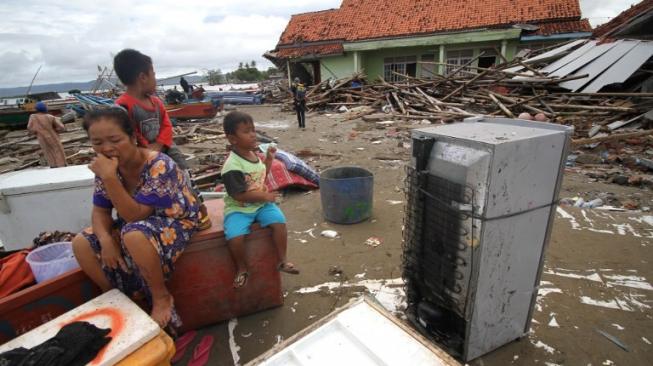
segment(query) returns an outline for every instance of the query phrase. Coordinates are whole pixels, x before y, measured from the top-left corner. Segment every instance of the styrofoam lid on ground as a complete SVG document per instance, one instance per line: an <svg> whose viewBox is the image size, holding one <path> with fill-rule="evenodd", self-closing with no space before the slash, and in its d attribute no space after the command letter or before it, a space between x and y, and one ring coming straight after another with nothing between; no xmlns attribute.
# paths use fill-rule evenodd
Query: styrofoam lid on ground
<svg viewBox="0 0 653 366"><path fill-rule="evenodd" d="M436 352L426 346L412 334L395 323L377 309L365 301L360 301L341 312L333 318L293 343L281 348L277 352L258 364L271 366L282 365L357 365L361 366L370 365L421 365L450 366L459 364L441 351Z"/></svg>

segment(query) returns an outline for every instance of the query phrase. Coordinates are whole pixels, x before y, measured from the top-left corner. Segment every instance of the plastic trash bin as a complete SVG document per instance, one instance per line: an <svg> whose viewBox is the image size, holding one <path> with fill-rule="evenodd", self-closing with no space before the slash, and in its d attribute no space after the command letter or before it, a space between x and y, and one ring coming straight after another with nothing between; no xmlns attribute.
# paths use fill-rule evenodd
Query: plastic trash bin
<svg viewBox="0 0 653 366"><path fill-rule="evenodd" d="M72 270L79 268L79 265L74 256L71 242L59 242L46 245L35 249L27 255L26 259L35 277L37 284Z"/></svg>
<svg viewBox="0 0 653 366"><path fill-rule="evenodd" d="M365 220L371 217L373 201L373 174L366 169L354 166L345 166L341 167L336 167L325 170L320 176L320 190L323 212L325 219L331 222L339 224L354 224Z"/></svg>

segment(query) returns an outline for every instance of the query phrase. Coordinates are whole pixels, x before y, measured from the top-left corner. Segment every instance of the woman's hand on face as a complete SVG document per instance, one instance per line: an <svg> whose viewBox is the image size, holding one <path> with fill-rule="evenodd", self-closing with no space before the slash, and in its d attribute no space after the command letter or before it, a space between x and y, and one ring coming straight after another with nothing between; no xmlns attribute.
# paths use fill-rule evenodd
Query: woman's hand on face
<svg viewBox="0 0 653 366"><path fill-rule="evenodd" d="M109 158L102 154L97 154L97 156L93 159L89 165L90 170L94 172L96 175L102 179L110 178L111 177L115 177L117 172L118 166L118 158Z"/></svg>
<svg viewBox="0 0 653 366"><path fill-rule="evenodd" d="M104 265L110 268L114 269L121 268L125 272L130 272L122 256L118 245L113 238L108 238L103 241L100 241L101 247L101 260Z"/></svg>

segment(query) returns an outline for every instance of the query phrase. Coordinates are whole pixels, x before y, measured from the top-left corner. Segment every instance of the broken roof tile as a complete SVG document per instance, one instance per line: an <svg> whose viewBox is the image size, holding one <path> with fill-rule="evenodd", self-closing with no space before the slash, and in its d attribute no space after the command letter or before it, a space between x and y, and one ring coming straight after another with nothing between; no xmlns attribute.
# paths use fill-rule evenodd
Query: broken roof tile
<svg viewBox="0 0 653 366"><path fill-rule="evenodd" d="M285 45L330 40L355 41L371 39L435 33L449 31L498 27L520 23L576 22L581 28L575 29L568 23L563 32L576 31L588 31L585 22L581 24L579 0L460 0L456 1L444 0L343 0L340 8L308 13L293 15L279 41L278 45Z"/></svg>

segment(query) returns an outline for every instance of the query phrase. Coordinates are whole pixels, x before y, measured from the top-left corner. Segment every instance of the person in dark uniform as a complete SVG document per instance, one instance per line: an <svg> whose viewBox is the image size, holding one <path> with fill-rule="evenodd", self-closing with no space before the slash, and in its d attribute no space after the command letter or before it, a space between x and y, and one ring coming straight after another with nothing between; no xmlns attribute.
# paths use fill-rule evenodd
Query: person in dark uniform
<svg viewBox="0 0 653 366"><path fill-rule="evenodd" d="M291 87L291 91L293 99L293 103L297 116L299 128L305 129L305 121L306 101L305 99L306 95L306 88L305 86L298 77L296 77Z"/></svg>

